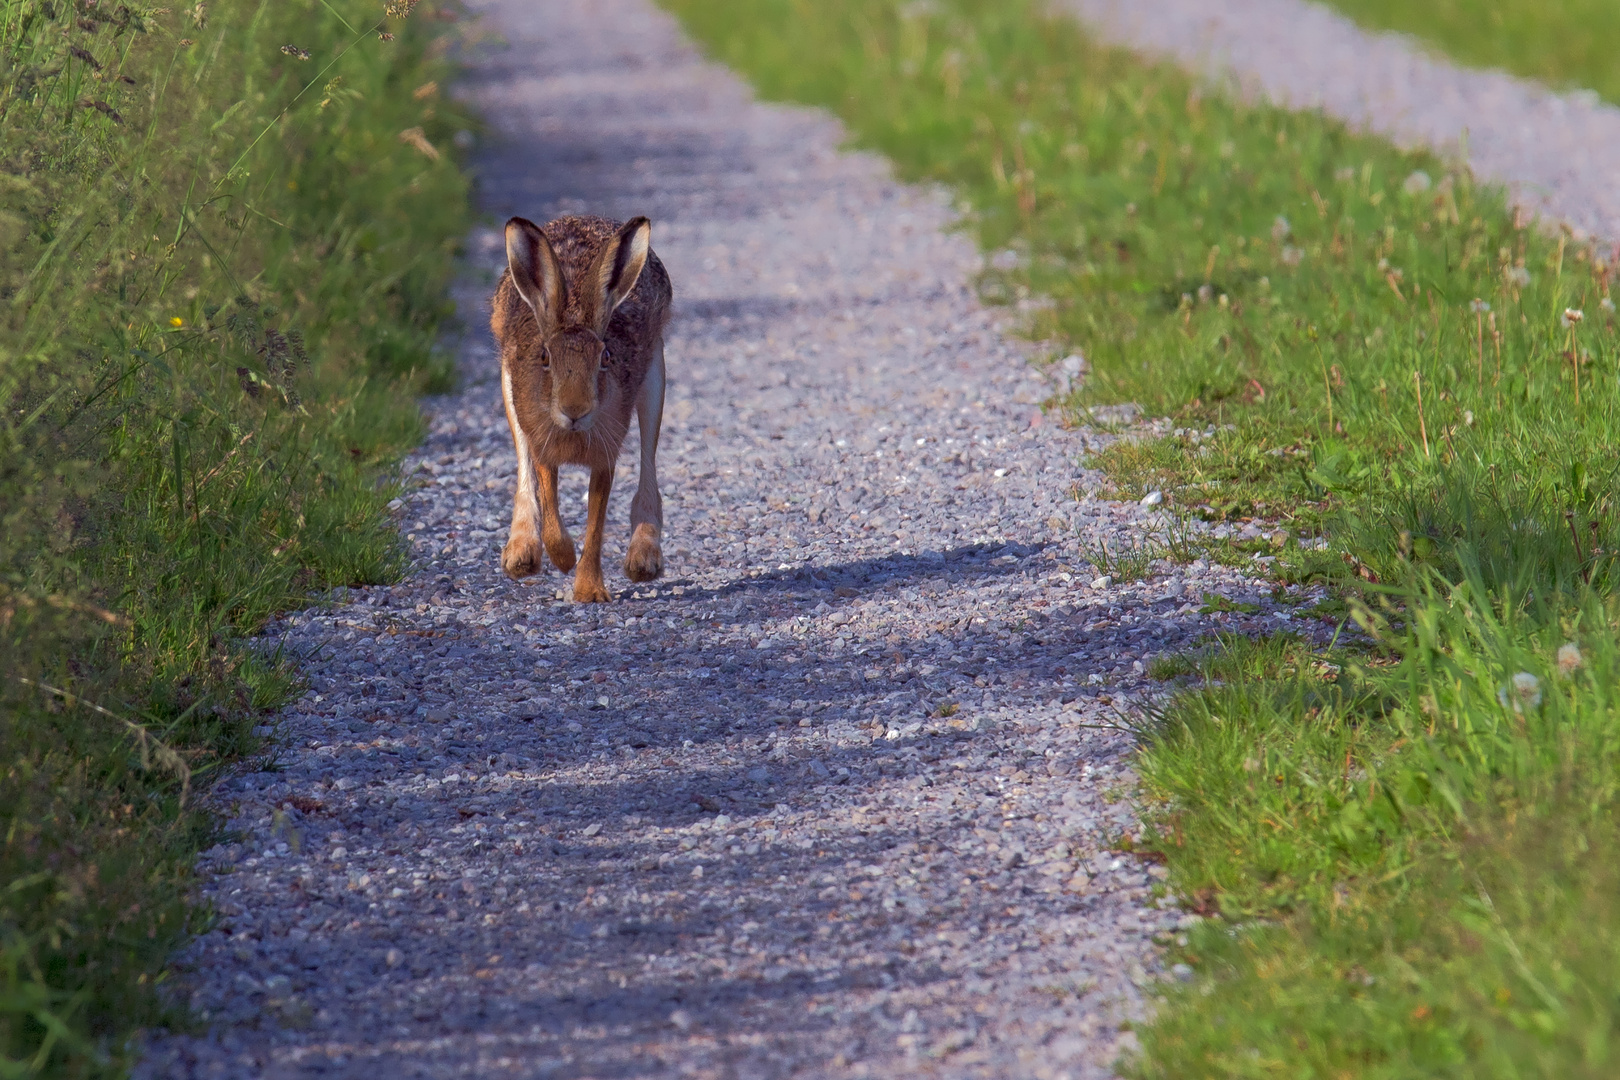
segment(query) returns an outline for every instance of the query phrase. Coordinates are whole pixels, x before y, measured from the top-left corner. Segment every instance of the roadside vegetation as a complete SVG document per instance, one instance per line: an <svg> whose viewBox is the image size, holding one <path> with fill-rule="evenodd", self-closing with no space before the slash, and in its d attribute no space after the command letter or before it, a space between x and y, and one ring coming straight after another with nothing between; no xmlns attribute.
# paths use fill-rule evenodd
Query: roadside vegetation
<svg viewBox="0 0 1620 1080"><path fill-rule="evenodd" d="M1344 630L1330 649L1311 636L1210 640L1198 654L1154 664L1165 677L1204 676L1146 721L1139 763L1147 831L1135 844L1168 860L1170 891L1205 920L1169 945L1192 969L1142 1036L1137 1077L1613 1076L1617 1058L1616 794L1620 771L1614 551L1620 365L1609 252L1517 217L1499 194L1449 163L1350 132L1326 118L1232 100L1171 69L1101 46L1033 0L823 0L664 0L716 57L751 77L764 95L832 108L859 144L888 154L904 177L948 184L990 259L980 287L988 299L1018 306L1032 336L1084 354L1089 370L1068 409L1129 400L1174 421L1171 436L1122 440L1097 459L1125 497L1161 490L1178 538L1162 556L1198 557L1194 519L1263 522L1279 583L1326 582Z"/></svg>
<svg viewBox="0 0 1620 1080"><path fill-rule="evenodd" d="M1559 0L1555 3L1536 3L1531 0L1428 0L1422 4L1403 0L1328 0L1329 4L1370 29L1404 32L1468 65L1500 69L1541 81L1560 90L1590 89L1612 103L1620 103L1620 69L1613 60L1620 51L1620 8L1607 0Z"/></svg>
<svg viewBox="0 0 1620 1080"><path fill-rule="evenodd" d="M0 702L0 1077L123 1075L135 1029L168 1019L159 990L172 952L209 918L186 900L191 864L217 827L198 802L221 769L264 746L265 718L294 689L295 669L283 658L250 651L241 640L273 613L337 586L388 581L405 560L385 510L395 491L386 468L419 438L418 394L447 385L449 366L432 348L456 245L466 222L465 183L453 160L452 137L466 125L437 91L449 72L441 38L454 9L343 0L218 0L161 10L80 0L0 0Z"/></svg>

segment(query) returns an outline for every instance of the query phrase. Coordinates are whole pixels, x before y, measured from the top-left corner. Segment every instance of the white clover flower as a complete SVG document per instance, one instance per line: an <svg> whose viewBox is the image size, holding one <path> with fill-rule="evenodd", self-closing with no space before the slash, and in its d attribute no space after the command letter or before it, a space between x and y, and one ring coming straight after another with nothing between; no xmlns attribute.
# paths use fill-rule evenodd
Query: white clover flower
<svg viewBox="0 0 1620 1080"><path fill-rule="evenodd" d="M1584 660L1578 645L1574 642L1567 642L1558 649L1556 655L1556 662L1559 673L1566 677L1570 676L1583 665Z"/></svg>
<svg viewBox="0 0 1620 1080"><path fill-rule="evenodd" d="M1275 218L1271 231L1272 239L1276 242L1281 242L1292 235L1291 225L1286 217L1280 215Z"/></svg>
<svg viewBox="0 0 1620 1080"><path fill-rule="evenodd" d="M1571 328L1581 322L1584 318L1584 313L1581 309L1566 308L1561 317L1562 325L1566 328Z"/></svg>
<svg viewBox="0 0 1620 1080"><path fill-rule="evenodd" d="M1298 267L1303 260L1305 253L1302 248L1292 245L1286 245L1282 250L1280 257L1281 262L1288 267Z"/></svg>
<svg viewBox="0 0 1620 1080"><path fill-rule="evenodd" d="M1505 277L1509 284L1522 289L1528 286L1531 281L1531 275L1525 267L1517 266L1506 269Z"/></svg>
<svg viewBox="0 0 1620 1080"><path fill-rule="evenodd" d="M1476 297L1470 304L1470 310L1478 315L1488 313L1491 309L1491 305L1487 302Z"/></svg>
<svg viewBox="0 0 1620 1080"><path fill-rule="evenodd" d="M1512 677L1508 685L1498 689L1498 701L1505 707L1511 707L1517 713L1522 714L1526 708L1534 709L1540 706L1542 698L1539 682L1536 676L1528 672L1519 672Z"/></svg>
<svg viewBox="0 0 1620 1080"><path fill-rule="evenodd" d="M1616 310L1616 305L1611 297L1605 296L1600 300L1599 305L1602 310L1610 314L1614 314Z"/></svg>
<svg viewBox="0 0 1620 1080"><path fill-rule="evenodd" d="M1432 185L1432 178L1424 170L1414 170L1403 183L1403 190L1410 195L1415 195L1428 191Z"/></svg>

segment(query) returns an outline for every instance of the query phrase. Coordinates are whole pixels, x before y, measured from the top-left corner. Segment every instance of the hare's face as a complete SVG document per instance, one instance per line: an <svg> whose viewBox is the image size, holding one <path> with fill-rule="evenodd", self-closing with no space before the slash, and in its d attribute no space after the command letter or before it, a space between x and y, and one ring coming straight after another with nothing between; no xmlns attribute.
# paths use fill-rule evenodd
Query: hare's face
<svg viewBox="0 0 1620 1080"><path fill-rule="evenodd" d="M549 398L546 404L553 423L564 430L588 431L595 419L600 402L603 379L609 360L607 348L600 338L588 329L571 329L551 333L541 347L540 360L542 369L548 374Z"/></svg>

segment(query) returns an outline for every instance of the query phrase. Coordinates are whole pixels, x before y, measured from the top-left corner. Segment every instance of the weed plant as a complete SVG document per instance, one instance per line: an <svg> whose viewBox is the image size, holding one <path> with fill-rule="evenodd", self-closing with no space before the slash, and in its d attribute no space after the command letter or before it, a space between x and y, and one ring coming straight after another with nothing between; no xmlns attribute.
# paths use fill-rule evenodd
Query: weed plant
<svg viewBox="0 0 1620 1080"><path fill-rule="evenodd" d="M69 0L0 0L0 641L0 1076L119 1076L129 1061L132 1030L164 1019L159 988L170 953L208 917L185 901L191 861L213 831L197 797L221 768L260 746L253 725L293 687L292 669L239 643L271 614L335 586L382 582L404 561L385 511L398 486L382 471L419 437L417 394L447 385L448 367L432 350L454 249L466 220L465 184L449 149L464 124L437 92L449 72L438 27L455 12L337 0L211 0L180 11Z"/></svg>
<svg viewBox="0 0 1620 1080"><path fill-rule="evenodd" d="M1331 5L1368 28L1408 33L1469 65L1506 70L1563 89L1588 89L1611 102L1620 102L1620 72L1613 59L1620 50L1620 8L1606 0L1559 0L1555 3L1533 3L1528 0L1429 0L1421 4L1403 0L1329 0Z"/></svg>
<svg viewBox="0 0 1620 1080"><path fill-rule="evenodd" d="M1121 583L1139 581L1149 577L1155 563L1167 556L1166 547L1151 538L1139 538L1132 536L1116 538L1111 541L1103 540L1084 542L1080 545L1080 553L1097 572Z"/></svg>
<svg viewBox="0 0 1620 1080"><path fill-rule="evenodd" d="M1356 649L1324 653L1303 639L1231 641L1199 658L1206 685L1178 695L1146 724L1140 761L1149 845L1169 858L1171 890L1208 919L1183 946L1196 975L1142 1031L1138 1076L1596 1076L1616 1073L1613 903L1616 637L1613 567L1620 363L1608 251L1525 220L1460 167L1347 131L1327 118L1229 98L1180 72L1101 46L1033 0L823 0L665 0L715 56L747 73L766 95L826 106L843 117L856 142L888 154L903 177L948 184L988 255L981 294L1020 311L1032 335L1083 352L1091 368L1069 407L1130 400L1175 420L1170 436L1121 440L1097 459L1125 495L1158 489L1177 513L1267 522L1267 531L1328 537L1327 552L1287 544L1275 565L1284 580L1327 579L1359 621ZM1096 553L1125 572L1124 551Z"/></svg>

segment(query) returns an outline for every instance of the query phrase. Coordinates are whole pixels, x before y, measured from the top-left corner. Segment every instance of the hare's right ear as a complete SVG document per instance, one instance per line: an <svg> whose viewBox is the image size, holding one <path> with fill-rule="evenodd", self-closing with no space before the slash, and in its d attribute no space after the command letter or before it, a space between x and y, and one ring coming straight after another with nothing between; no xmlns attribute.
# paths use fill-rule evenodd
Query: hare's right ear
<svg viewBox="0 0 1620 1080"><path fill-rule="evenodd" d="M543 329L553 325L566 305L567 287L555 252L539 228L529 220L514 216L505 225L505 239L510 271L513 284L532 310Z"/></svg>

